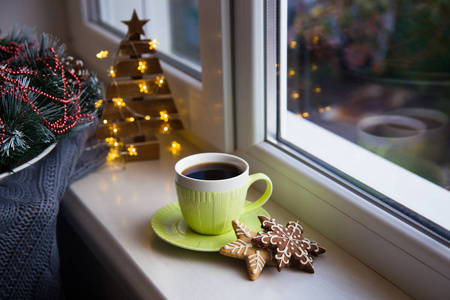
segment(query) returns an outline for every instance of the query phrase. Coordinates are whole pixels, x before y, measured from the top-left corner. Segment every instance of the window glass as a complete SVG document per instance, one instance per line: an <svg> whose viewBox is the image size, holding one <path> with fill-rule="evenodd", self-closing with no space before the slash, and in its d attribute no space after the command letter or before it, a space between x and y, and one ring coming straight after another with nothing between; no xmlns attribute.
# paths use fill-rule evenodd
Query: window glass
<svg viewBox="0 0 450 300"><path fill-rule="evenodd" d="M118 33L124 36L126 35L128 27L123 23L121 21L130 19L134 9L139 17L139 18L144 19L144 0L131 0L127 1L117 0L97 0L97 11L98 15L93 17L101 24L104 25L108 28L113 30Z"/></svg>
<svg viewBox="0 0 450 300"><path fill-rule="evenodd" d="M372 172L378 174L375 180L381 182L383 178L394 175L391 171L400 168L426 181L425 187L435 186L427 198L448 202L450 198L450 145L449 123L450 109L450 1L356 0L289 0L281 5L279 27L279 98L278 125L275 135L278 140L302 152L310 142L315 152L307 149L308 155L316 156L320 151L336 154L337 165L327 160L316 161L330 171L347 175L347 166L356 164L361 174ZM354 183L364 189L384 193L383 186L374 188L371 182L361 182L361 177L351 174ZM406 190L409 182L402 182L392 190Z"/></svg>
<svg viewBox="0 0 450 300"><path fill-rule="evenodd" d="M200 56L199 33L198 6L198 0L171 0L170 3L171 28L172 46L172 51L177 55L185 57L200 65Z"/></svg>
<svg viewBox="0 0 450 300"><path fill-rule="evenodd" d="M201 72L200 61L200 51L198 9L198 0L160 0L156 1L146 0L133 0L129 1L117 0L93 0L91 7L95 7L96 13L92 18L98 23L107 29L123 37L127 34L127 26L120 21L130 20L134 9L140 19L147 19L151 20L144 25L145 38L157 40L157 50L165 59L180 65L183 69L190 68L190 72L198 76Z"/></svg>

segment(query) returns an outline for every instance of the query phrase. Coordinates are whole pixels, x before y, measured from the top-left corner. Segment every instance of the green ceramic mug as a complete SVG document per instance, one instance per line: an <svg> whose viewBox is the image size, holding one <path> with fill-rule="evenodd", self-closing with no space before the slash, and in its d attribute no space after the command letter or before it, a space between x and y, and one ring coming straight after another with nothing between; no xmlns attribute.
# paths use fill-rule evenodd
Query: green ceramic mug
<svg viewBox="0 0 450 300"><path fill-rule="evenodd" d="M232 230L231 221L260 207L268 200L272 192L272 182L267 175L260 173L249 175L249 165L245 160L233 155L222 153L200 153L183 158L175 164L176 178L176 188L178 200L183 217L190 228L198 233L208 235L219 235ZM246 205L247 190L254 182L260 180L266 181L266 190L258 200Z"/></svg>

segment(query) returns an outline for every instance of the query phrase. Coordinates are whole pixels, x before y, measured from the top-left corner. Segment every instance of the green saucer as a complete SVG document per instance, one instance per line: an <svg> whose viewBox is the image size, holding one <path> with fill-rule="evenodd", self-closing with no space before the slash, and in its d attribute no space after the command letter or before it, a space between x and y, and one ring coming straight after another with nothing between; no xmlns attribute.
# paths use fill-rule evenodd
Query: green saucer
<svg viewBox="0 0 450 300"><path fill-rule="evenodd" d="M174 202L161 208L152 216L151 224L154 231L161 239L173 245L190 250L208 252L217 252L223 246L236 240L236 236L233 230L224 234L215 236L201 235L191 230L187 225L182 216L178 202ZM241 217L240 216L239 221L248 226L252 231L257 232L262 230L258 216L263 215L270 217L268 213L261 207Z"/></svg>

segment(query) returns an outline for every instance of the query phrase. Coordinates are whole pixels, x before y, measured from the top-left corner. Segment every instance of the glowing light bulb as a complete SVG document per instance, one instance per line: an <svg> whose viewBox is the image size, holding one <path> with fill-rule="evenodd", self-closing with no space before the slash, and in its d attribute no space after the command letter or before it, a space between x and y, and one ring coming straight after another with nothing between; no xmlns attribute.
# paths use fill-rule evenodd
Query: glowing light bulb
<svg viewBox="0 0 450 300"><path fill-rule="evenodd" d="M103 103L103 99L99 99L99 100L95 102L95 107L96 109L100 108Z"/></svg>
<svg viewBox="0 0 450 300"><path fill-rule="evenodd" d="M294 99L298 99L300 96L298 92L293 92L291 95L292 98Z"/></svg>
<svg viewBox="0 0 450 300"><path fill-rule="evenodd" d="M146 84L147 83L139 83L139 88L141 93L143 93L148 94L149 92L148 88Z"/></svg>
<svg viewBox="0 0 450 300"><path fill-rule="evenodd" d="M163 76L157 76L155 80L155 84L159 86L158 87L162 88L161 87L165 84L165 77Z"/></svg>
<svg viewBox="0 0 450 300"><path fill-rule="evenodd" d="M137 68L141 73L145 73L145 71L146 71L148 67L147 66L147 62L145 61L139 61L138 64L139 64Z"/></svg>
<svg viewBox="0 0 450 300"><path fill-rule="evenodd" d="M307 112L305 112L301 115L305 118L309 117L309 113Z"/></svg>
<svg viewBox="0 0 450 300"><path fill-rule="evenodd" d="M109 52L105 50L106 51L101 51L96 54L96 56L98 59L102 59L107 58Z"/></svg>
<svg viewBox="0 0 450 300"><path fill-rule="evenodd" d="M107 158L106 158L109 162L114 160L118 158L119 156L119 154L117 150L111 149L108 153Z"/></svg>
<svg viewBox="0 0 450 300"><path fill-rule="evenodd" d="M148 115L147 115L143 118L146 120L150 120L152 118Z"/></svg>
<svg viewBox="0 0 450 300"><path fill-rule="evenodd" d="M119 98L112 98L113 103L114 101L114 106L117 107L119 107L120 108L125 106L126 105L124 101L123 102L123 98L117 97Z"/></svg>
<svg viewBox="0 0 450 300"><path fill-rule="evenodd" d="M163 120L165 121L163 122L168 122L168 121L170 117L166 110L162 110L164 111L160 111L160 119Z"/></svg>
<svg viewBox="0 0 450 300"><path fill-rule="evenodd" d="M108 123L107 119L105 119L101 122L103 122L103 124L107 124Z"/></svg>
<svg viewBox="0 0 450 300"><path fill-rule="evenodd" d="M107 75L113 78L117 77L116 76L116 71L112 65L109 70L109 75Z"/></svg>
<svg viewBox="0 0 450 300"><path fill-rule="evenodd" d="M318 43L320 38L318 36L314 36L312 39L312 41L315 45L316 44Z"/></svg>
<svg viewBox="0 0 450 300"><path fill-rule="evenodd" d="M163 124L162 124L160 129L160 133L166 134L170 133L171 129L172 129L169 123L165 123Z"/></svg>
<svg viewBox="0 0 450 300"><path fill-rule="evenodd" d="M128 122L134 122L135 120L135 118L134 117L131 117L124 119Z"/></svg>
<svg viewBox="0 0 450 300"><path fill-rule="evenodd" d="M320 93L321 92L321 88L320 87L316 87L314 90L315 93Z"/></svg>
<svg viewBox="0 0 450 300"><path fill-rule="evenodd" d="M109 138L105 138L105 140L108 144L112 145L118 140L113 137L107 137Z"/></svg>
<svg viewBox="0 0 450 300"><path fill-rule="evenodd" d="M127 149L129 155L132 156L137 156L138 154L136 148L135 149L134 145L131 144Z"/></svg>
<svg viewBox="0 0 450 300"><path fill-rule="evenodd" d="M295 41L290 41L289 46L291 49L295 49L297 45L297 42Z"/></svg>
<svg viewBox="0 0 450 300"><path fill-rule="evenodd" d="M148 44L149 44L149 49L151 50L155 50L157 46L159 43L156 39L151 40Z"/></svg>
<svg viewBox="0 0 450 300"><path fill-rule="evenodd" d="M172 141L171 144L172 145L168 148L171 153L175 156L179 154L181 151L181 146L178 142L174 141Z"/></svg>
<svg viewBox="0 0 450 300"><path fill-rule="evenodd" d="M289 67L288 76L290 77L294 76L296 73L294 69L290 68Z"/></svg>

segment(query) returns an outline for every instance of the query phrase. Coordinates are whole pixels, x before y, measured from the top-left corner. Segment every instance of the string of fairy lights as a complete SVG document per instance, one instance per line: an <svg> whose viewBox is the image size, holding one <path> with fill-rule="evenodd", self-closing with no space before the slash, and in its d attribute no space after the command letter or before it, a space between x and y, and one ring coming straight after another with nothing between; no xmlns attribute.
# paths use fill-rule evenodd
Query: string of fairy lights
<svg viewBox="0 0 450 300"><path fill-rule="evenodd" d="M171 115L165 110L161 110L158 115L152 115L142 114L129 107L122 97L115 97L111 99L115 108L117 108L122 119L126 122L135 124L139 131L141 122L151 121L156 119L163 121L159 129L159 133L165 134L169 134L172 129L170 123ZM130 156L136 156L140 154L132 143L125 150L125 144L119 134L119 127L112 121L105 118L100 121L105 125L112 124L108 127L110 134L105 140L109 144L110 148L106 161L114 161L122 158L127 155ZM148 79L137 80L136 84L143 96L150 95L156 95L160 89L164 87L167 83L165 76L156 76L153 81ZM181 152L181 145L176 141L172 141L167 150L175 156ZM119 92L119 85L116 79L117 71L113 66L109 67L108 75ZM147 60L140 58L136 69L144 75L148 69ZM149 50L155 50L159 42L155 39L148 42ZM97 53L96 56L100 60L108 57L109 52L104 50ZM103 100L99 100L96 104L97 107L102 106ZM127 113L125 117L124 109ZM132 42L131 44L136 53Z"/></svg>

